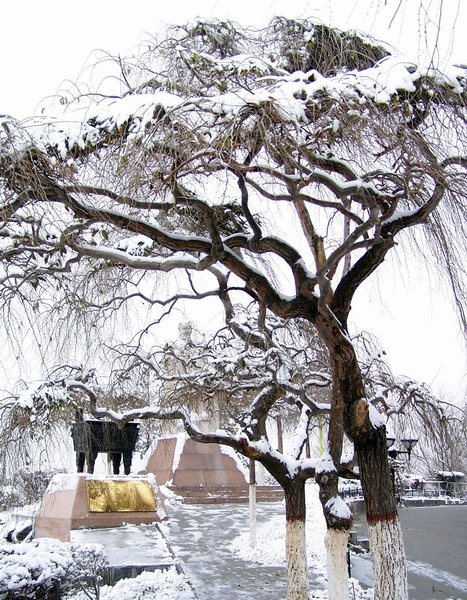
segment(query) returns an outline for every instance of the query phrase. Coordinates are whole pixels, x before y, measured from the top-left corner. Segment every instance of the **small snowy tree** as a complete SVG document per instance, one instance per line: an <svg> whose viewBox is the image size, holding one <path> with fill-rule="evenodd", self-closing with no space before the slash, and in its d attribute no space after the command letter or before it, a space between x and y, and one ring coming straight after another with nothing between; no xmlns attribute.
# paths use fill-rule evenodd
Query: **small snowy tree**
<svg viewBox="0 0 467 600"><path fill-rule="evenodd" d="M330 456L321 450L310 459L302 455L309 431L318 420L322 426L330 412L330 377L327 353L310 324L299 320L285 321L270 315L259 323L254 305L246 308L231 306L227 296L223 298L228 325L211 336L201 333L190 323L181 324L179 340L143 351L141 345L125 344L108 351L116 355L111 376L105 390L97 386L92 373L86 375L65 367L54 372L55 378L24 392L17 402L10 402L8 412L11 421L19 423L30 434L35 424L35 433L46 432L62 413L65 420L70 407L91 410L93 415L104 416L121 425L136 417L146 423L153 421L181 420L188 434L197 442L226 444L250 459L260 461L284 489L286 502L286 556L289 590L305 588L307 579L305 524L306 515L305 482L314 475L321 482L321 470L332 469ZM414 402L417 411L429 414L429 408L439 405L425 387L395 378L368 337L359 336L356 344L371 403L381 407L386 416L402 418ZM346 550L328 543L327 565L330 597L342 595L348 587ZM325 515L337 514L351 522L350 510L336 497L332 502L322 504ZM340 476L358 478L351 455L337 468ZM287 426L292 443L283 448L277 428L269 425L279 420ZM34 417L39 411L41 419Z"/></svg>
<svg viewBox="0 0 467 600"><path fill-rule="evenodd" d="M431 478L435 478L437 471L465 471L467 464L467 446L466 442L467 424L466 414L464 410L441 399L435 398L425 386L421 386L411 381L402 381L398 393L404 394L406 400L400 406L390 411L390 421L392 429L399 439L408 438L415 438L419 441L413 453L412 466L416 465L420 470ZM432 399L427 403L426 398Z"/></svg>
<svg viewBox="0 0 467 600"><path fill-rule="evenodd" d="M309 458L302 458L310 424L316 415L328 415L330 402L316 391L327 391L330 381L326 352L308 323L286 322L271 316L258 327L254 306L245 310L240 307L235 311L226 295L223 299L229 325L209 337L198 332L191 324L183 324L180 341L144 351L140 344L119 346L111 351L116 355L110 380L104 390L97 386L94 375L65 367L54 371L54 378L24 392L16 403L10 401L8 413L11 420L22 424L32 417L38 431L50 426L62 411L65 418L70 408L82 407L98 417L107 417L121 426L133 419L171 421L181 421L188 435L197 442L225 444L251 460L260 462L284 489L286 513L286 558L289 595L293 597L308 593L306 556L305 523L306 516L305 482L324 469L334 469L329 454ZM279 442L267 422L279 418L290 424L293 443L283 450L278 450ZM330 556L329 568L334 580L347 587L347 562L336 564ZM338 512L351 523L351 513L343 502L336 497L331 505L322 507L326 513ZM347 462L338 466L340 476L359 476L352 470L353 462L350 456ZM336 566L344 568L339 577L335 570ZM125 402L118 402L118 398L125 398Z"/></svg>
<svg viewBox="0 0 467 600"><path fill-rule="evenodd" d="M141 318L141 307L169 312L178 302L220 297L229 289L285 319L304 319L314 326L328 350L333 381L328 446L331 459L319 475L323 505L328 506L329 546L345 549L349 522L334 506L344 429L356 448L365 498L374 565L376 599L407 598L404 552L388 463L384 422L370 402L347 323L355 293L399 242L400 252L410 252L423 242L410 231L421 224L439 266L448 276L465 327L465 179L465 123L466 69L454 66L449 71L421 70L360 37L313 24L277 18L265 31L242 30L230 23L200 23L174 29L162 42L151 44L138 61L120 61L122 90L110 97L83 95L59 117L44 117L23 123L3 117L0 143L2 298L6 307L22 302L29 306L35 322L52 311L80 326L80 318L94 319L94 326L128 306ZM179 273L176 287L160 288L161 277ZM141 341L157 319L151 315L142 329ZM272 403L277 392L271 389L258 404ZM303 587L289 598L305 598Z"/></svg>
<svg viewBox="0 0 467 600"><path fill-rule="evenodd" d="M395 375L385 360L385 352L374 337L366 333L356 337L354 343L357 348L365 384L372 402L387 418L391 433L395 435L397 440L412 438L418 440L412 457L422 472L432 477L440 470L462 471L465 467L466 447L465 438L467 414L463 408L446 399L445 394L436 395L427 384L416 381L406 376Z"/></svg>
<svg viewBox="0 0 467 600"><path fill-rule="evenodd" d="M150 353L142 355L138 348L127 346L121 350L119 368L114 369L116 389L122 389L121 377L133 395L135 381L151 379L158 383L162 406L171 406L168 415L185 414L184 425L191 438L199 442L226 444L252 461L260 462L284 490L286 514L286 553L288 591L289 597L302 597L308 588L305 529L306 512L305 482L332 462L328 455L303 458L310 425L317 416L330 413L329 388L330 381L327 353L308 323L287 323L270 315L257 320L254 306L234 311L226 293L223 298L228 325L208 340L186 325L180 343L152 349ZM284 448L278 432L273 429L271 438L271 421L289 423L293 445ZM327 561L332 578L348 589L346 560L342 572L335 572L341 565L330 555ZM326 514L340 509L342 517L351 523L351 513L344 503L336 497L332 505L322 504ZM118 421L137 415L142 418L161 415L154 408L118 416ZM346 463L336 466L342 476L355 476L351 456ZM195 426L197 416L209 422L208 431ZM111 419L112 413L101 411Z"/></svg>

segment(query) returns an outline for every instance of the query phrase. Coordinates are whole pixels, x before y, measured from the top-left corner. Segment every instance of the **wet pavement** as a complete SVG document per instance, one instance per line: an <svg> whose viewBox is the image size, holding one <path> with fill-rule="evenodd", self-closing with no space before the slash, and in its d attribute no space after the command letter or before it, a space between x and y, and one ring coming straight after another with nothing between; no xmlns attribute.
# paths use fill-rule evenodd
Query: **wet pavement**
<svg viewBox="0 0 467 600"><path fill-rule="evenodd" d="M277 600L286 596L286 575L282 557L278 557L276 564L265 566L242 558L232 550L232 542L248 530L248 505L184 505L176 504L170 507L170 520L158 526L128 526L108 532L104 530L90 530L74 533L73 537L76 541L101 543L110 550L110 563L115 564L168 564L180 561L184 570L191 580L200 600L211 600L215 598L228 598L232 600ZM467 506L409 508L400 510L408 560L410 599L415 600L467 600ZM368 586L372 585L371 562L368 555L352 555L352 575ZM284 514L284 503L258 504L257 521L259 527ZM322 573L310 570L310 587L321 589L325 586ZM360 537L366 537L365 527L362 516L356 526ZM271 546L275 543L274 531L271 535ZM285 528L285 516L280 522Z"/></svg>
<svg viewBox="0 0 467 600"><path fill-rule="evenodd" d="M174 558L165 539L155 526L142 525L138 526L132 525L128 525L120 527L76 530L71 531L71 541L79 543L95 543L103 545L106 549L109 566L124 565L144 565L148 566L161 565L169 565L174 563Z"/></svg>
<svg viewBox="0 0 467 600"><path fill-rule="evenodd" d="M186 505L172 508L169 523L163 525L163 529L166 534L177 557L183 561L185 571L190 578L201 600L211 600L215 598L228 598L232 600L250 600L254 598L261 600L277 600L285 597L286 591L285 567L281 565L273 566L261 566L241 559L232 553L231 542L241 533L241 528L248 529L248 505ZM258 526L272 516L284 510L281 503L259 505L257 517Z"/></svg>
<svg viewBox="0 0 467 600"><path fill-rule="evenodd" d="M409 589L409 595L412 600L439 600L444 599L467 600L467 505L449 506L402 508L399 511L403 532L407 558ZM353 557L352 563L353 569L352 574L363 583L372 585L371 565L369 557ZM355 527L360 536L366 536L366 527L363 516L360 516Z"/></svg>

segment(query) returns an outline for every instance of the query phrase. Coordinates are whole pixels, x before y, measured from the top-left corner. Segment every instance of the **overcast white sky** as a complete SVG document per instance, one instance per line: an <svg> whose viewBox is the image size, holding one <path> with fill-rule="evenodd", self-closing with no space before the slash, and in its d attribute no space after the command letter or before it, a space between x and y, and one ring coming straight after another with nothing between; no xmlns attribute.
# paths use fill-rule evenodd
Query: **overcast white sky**
<svg viewBox="0 0 467 600"><path fill-rule="evenodd" d="M234 20L244 25L263 26L276 14L296 18L312 17L344 29L359 29L389 43L413 60L467 64L467 42L465 34L467 19L467 0L423 0L421 4L429 8L429 14L419 7L419 0L196 0L191 2L150 0L82 0L72 3L61 0L17 0L3 3L0 9L2 28L0 39L0 113L21 117L30 115L40 106L43 99L58 92L65 80L74 80L83 75L83 66L93 64L93 50L102 49L112 54L126 54L149 34L154 34L165 24L186 22L198 16ZM366 329L378 335L395 370L431 384L438 390L445 388L459 397L466 384L466 356L455 315L444 294L440 292L438 282L422 271L410 279L400 277L399 267L389 264L384 267L386 284L380 288L375 278L355 299L353 316L358 329ZM433 53L436 40L439 50ZM441 26L438 40L438 22Z"/></svg>

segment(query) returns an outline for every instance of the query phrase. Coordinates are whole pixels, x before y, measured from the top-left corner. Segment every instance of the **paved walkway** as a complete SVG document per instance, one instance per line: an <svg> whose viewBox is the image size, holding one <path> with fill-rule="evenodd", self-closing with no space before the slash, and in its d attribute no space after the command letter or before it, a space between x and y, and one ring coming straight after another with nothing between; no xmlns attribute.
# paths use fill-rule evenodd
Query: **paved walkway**
<svg viewBox="0 0 467 600"><path fill-rule="evenodd" d="M162 526L177 557L183 561L185 570L192 581L200 600L212 600L216 598L229 598L229 600L277 600L286 597L285 567L281 566L269 566L265 567L244 561L232 554L230 544L240 532L241 528L248 529L248 505L185 505L172 508L170 520ZM271 515L284 510L282 503L260 504L257 517L258 524L267 519Z"/></svg>
<svg viewBox="0 0 467 600"><path fill-rule="evenodd" d="M157 527L129 526L122 529L74 531L73 540L100 542L110 550L110 564L140 564L144 565L171 564L181 560L183 568L189 577L200 600L223 598L235 600L277 600L286 597L285 567L281 564L266 567L243 560L231 552L231 542L248 529L248 505L175 505L170 508L170 520L160 526L164 537ZM467 600L467 506L416 508L401 510L401 516L408 558L410 597L414 600ZM363 584L372 585L371 564L369 556L352 556L352 574ZM269 522L274 516L285 513L283 503L259 504L257 517L258 525ZM310 586L322 589L326 582L310 569ZM364 524L358 525L360 537L365 535Z"/></svg>

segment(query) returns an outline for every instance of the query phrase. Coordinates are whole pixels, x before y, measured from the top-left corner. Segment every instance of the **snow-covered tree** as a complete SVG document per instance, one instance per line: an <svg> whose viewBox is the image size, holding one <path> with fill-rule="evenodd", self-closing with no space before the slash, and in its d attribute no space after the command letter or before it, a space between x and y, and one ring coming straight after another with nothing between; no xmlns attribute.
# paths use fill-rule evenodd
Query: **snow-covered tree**
<svg viewBox="0 0 467 600"><path fill-rule="evenodd" d="M126 346L120 350L114 387L119 390L128 386L128 392L133 395L136 381L157 381L158 393L163 410L145 409L126 414L125 418L168 417L183 418L185 428L191 438L203 443L217 443L227 445L252 461L260 462L284 490L286 515L286 553L288 597L304 597L308 589L305 528L306 513L305 484L308 479L332 467L329 454L307 458L304 452L310 425L318 415L328 415L330 408L328 389L330 382L327 353L308 323L286 322L270 315L262 318L259 325L254 305L234 310L226 294L223 299L228 325L207 339L188 324L184 324L180 341L142 354L139 348ZM332 581L339 581L347 594L348 584L346 560L339 562L329 555L328 565ZM332 503L323 502L323 511L331 517L336 511L351 524L351 512L337 496ZM349 456L336 467L341 476L355 476L353 457ZM283 447L278 429L270 426L274 423L287 423L292 443ZM121 423L122 414L116 420Z"/></svg>
<svg viewBox="0 0 467 600"><path fill-rule="evenodd" d="M234 292L285 319L304 319L314 326L329 352L332 380L331 408L328 445L331 459L319 475L323 504L334 505L344 430L356 447L365 499L376 582L375 598L407 598L404 553L387 455L384 420L370 403L354 346L348 334L347 322L356 291L401 240L400 251L411 255L415 246L432 252L450 283L466 330L463 252L465 248L465 123L466 69L456 66L445 72L420 69L397 58L365 39L321 26L278 18L264 31L242 30L230 23L200 23L172 30L165 40L150 45L136 61L120 61L122 90L117 94L79 97L61 115L22 122L2 117L0 164L2 295L5 307L22 301L39 313L44 305L63 317L67 308L79 326L79 316L98 321L136 304L167 312L178 303L192 299L200 302ZM347 515L331 510L327 514L330 547L345 549L349 523ZM420 224L427 235L427 247L409 231ZM178 273L177 283L162 289L160 279ZM289 599L307 597L303 587L290 593ZM271 389L259 404L274 402L275 392ZM48 285L51 278L57 285L53 293ZM141 328L147 334L155 320ZM301 513L290 516L300 523Z"/></svg>
<svg viewBox="0 0 467 600"><path fill-rule="evenodd" d="M190 323L181 323L179 340L144 350L140 343L120 345L108 351L114 356L112 374L104 387L97 384L95 374L65 366L54 370L50 379L26 390L15 400L6 400L3 405L5 415L12 427L16 424L29 432L34 425L37 432L46 430L78 409L86 409L96 416L109 418L121 425L133 419L180 422L192 439L202 443L217 443L229 446L250 460L260 462L284 489L286 513L286 555L289 596L308 593L305 529L306 510L305 482L323 469L334 468L329 454L308 458L303 456L310 424L317 415L326 415L330 412L329 393L330 378L326 351L308 322L294 321L288 323L270 314L259 326L255 306L233 308L226 294L223 300L228 324L210 336L201 333ZM292 442L283 450L271 422L280 419L287 422L292 432ZM334 580L348 588L346 562L335 564L330 555L329 566ZM351 523L351 512L342 501L335 497L333 504L322 506L325 512L331 514L339 510ZM339 475L357 477L352 457L338 466ZM335 571L336 566L343 569L339 577Z"/></svg>
<svg viewBox="0 0 467 600"><path fill-rule="evenodd" d="M390 416L391 428L398 439L417 438L417 444L412 454L412 466L417 466L420 471L433 479L439 471L465 472L467 465L467 414L465 410L441 399L434 398L427 388L406 380L396 392L405 396L405 401L401 403L400 408L391 411ZM430 395L433 401L425 401Z"/></svg>
<svg viewBox="0 0 467 600"><path fill-rule="evenodd" d="M172 432L181 420L191 437L199 442L227 444L245 456L259 460L281 484L285 491L287 515L296 515L299 511L306 519L306 506L295 506L304 501L304 487L307 479L319 473L324 463L327 467L330 457L322 451L302 457L312 425L323 427L331 408L329 391L330 377L327 355L317 335L308 322L296 319L285 321L271 315L259 325L254 305L234 308L228 301L224 299L228 325L208 337L190 323L181 323L178 340L145 350L139 345L124 344L108 350L115 356L111 377L104 389L95 382L94 374L64 367L53 372L53 378L25 391L18 397L3 400L4 419L10 426L0 433L0 441L11 439L12 434L24 438L26 434L47 439L54 437L61 422L68 423L76 410L89 410L88 400L92 399L92 413L109 417L120 424L137 417L142 427L150 421L172 423ZM426 387L406 378L395 377L382 359L383 353L367 334L354 339L371 404L378 405L391 420L397 419L397 431L411 432L419 417L423 415L425 428L429 433L445 428L445 413L442 406ZM290 590L306 579L305 530L288 520L286 552ZM347 570L345 553L336 553L328 549L328 569L331 594L347 587ZM338 469L340 476L358 478L351 452ZM290 440L285 450L274 422L286 424ZM347 508L337 499L331 504L322 505L325 515L339 507L351 518ZM276 391L275 400L263 402L272 389ZM284 478L284 464L289 468Z"/></svg>

